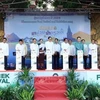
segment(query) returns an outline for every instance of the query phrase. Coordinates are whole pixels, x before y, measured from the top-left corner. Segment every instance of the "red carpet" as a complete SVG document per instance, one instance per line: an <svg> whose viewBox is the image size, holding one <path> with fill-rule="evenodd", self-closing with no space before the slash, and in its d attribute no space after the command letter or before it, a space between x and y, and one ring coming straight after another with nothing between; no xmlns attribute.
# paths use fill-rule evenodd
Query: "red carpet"
<svg viewBox="0 0 100 100"><path fill-rule="evenodd" d="M66 96L64 94L66 91L66 77L53 76L51 77L35 77L34 81L35 83L34 84L36 91L35 92L34 99L37 100L67 100Z"/></svg>

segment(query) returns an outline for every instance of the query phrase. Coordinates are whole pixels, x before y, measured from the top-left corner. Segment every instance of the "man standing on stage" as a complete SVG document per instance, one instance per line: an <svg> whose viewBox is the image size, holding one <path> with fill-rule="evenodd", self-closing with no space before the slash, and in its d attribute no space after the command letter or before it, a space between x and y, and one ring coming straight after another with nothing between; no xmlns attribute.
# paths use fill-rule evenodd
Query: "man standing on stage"
<svg viewBox="0 0 100 100"><path fill-rule="evenodd" d="M22 58L22 68L26 67L25 66L25 60L26 52L26 48L24 44L22 39L19 39L19 43L17 44L15 48L17 52L18 50L21 54Z"/></svg>
<svg viewBox="0 0 100 100"><path fill-rule="evenodd" d="M53 56L54 52L54 43L52 41L52 37L50 35L48 38L48 41L45 42L46 53L47 55L47 52L50 52Z"/></svg>
<svg viewBox="0 0 100 100"><path fill-rule="evenodd" d="M69 53L69 69L75 68L74 67L74 63L73 62L76 52L75 46L72 44L72 40L69 40L69 50L70 48Z"/></svg>
<svg viewBox="0 0 100 100"><path fill-rule="evenodd" d="M84 53L84 47L81 41L81 37L79 35L77 38L77 42L75 43L76 53L76 60L77 58L77 52L78 50L82 50ZM76 69L77 67L77 59L76 61Z"/></svg>
<svg viewBox="0 0 100 100"><path fill-rule="evenodd" d="M58 40L59 39L55 38L54 49L54 56L53 54L54 65L53 69L59 69L59 57L61 48L60 47L60 43L59 45Z"/></svg>
<svg viewBox="0 0 100 100"><path fill-rule="evenodd" d="M36 38L33 38L32 40L32 44L31 42L30 47L31 51L34 51L36 54L36 60L39 55L39 46L38 46Z"/></svg>
<svg viewBox="0 0 100 100"><path fill-rule="evenodd" d="M92 65L92 60L91 62L92 56L92 52L93 50L97 50L97 44L96 46L95 41L96 40L92 39L90 44L89 45L89 65L91 69Z"/></svg>
<svg viewBox="0 0 100 100"><path fill-rule="evenodd" d="M4 64L6 70L7 68L7 58L9 54L9 46L7 42L7 38L3 38L3 41L0 45L0 49L3 50L4 56Z"/></svg>
<svg viewBox="0 0 100 100"><path fill-rule="evenodd" d="M48 38L48 41L45 42L46 53L46 57L47 57L47 53L48 54L54 55L54 43L52 41L52 37L50 35Z"/></svg>
<svg viewBox="0 0 100 100"><path fill-rule="evenodd" d="M83 43L84 49L83 55L84 63L84 69L88 68L87 67L87 63L88 53L88 50L89 52L87 44L85 44L85 39L82 39L81 42Z"/></svg>
<svg viewBox="0 0 100 100"><path fill-rule="evenodd" d="M98 63L98 67L100 70L100 45L99 45L97 40L95 40L95 43L97 47L97 53Z"/></svg>
<svg viewBox="0 0 100 100"><path fill-rule="evenodd" d="M68 39L66 38L63 39L63 42L61 43L61 58L62 58L62 62L63 62L63 54L68 54L69 55L69 43L68 43ZM63 63L62 63L63 64ZM63 66L63 65L62 66Z"/></svg>

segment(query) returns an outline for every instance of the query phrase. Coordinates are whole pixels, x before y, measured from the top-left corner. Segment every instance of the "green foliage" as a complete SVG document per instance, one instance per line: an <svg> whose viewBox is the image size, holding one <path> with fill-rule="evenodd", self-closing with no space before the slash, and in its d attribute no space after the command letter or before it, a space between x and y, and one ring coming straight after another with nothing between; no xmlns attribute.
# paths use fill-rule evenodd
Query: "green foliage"
<svg viewBox="0 0 100 100"><path fill-rule="evenodd" d="M6 87L8 88L4 88L0 89L0 100L33 100L34 92L35 91L33 85L31 85L32 79L34 78L32 74L31 76L28 69L24 69L20 72L19 73L17 78L16 76L17 80L17 86L14 87L10 86ZM22 85L18 84L21 82L22 82Z"/></svg>
<svg viewBox="0 0 100 100"><path fill-rule="evenodd" d="M0 100L2 99L2 89L0 87Z"/></svg>
<svg viewBox="0 0 100 100"><path fill-rule="evenodd" d="M70 100L77 99L81 99L82 98L82 94L81 93L83 92L82 88L80 89L76 89L74 88L70 91L69 89L67 93L70 99Z"/></svg>
<svg viewBox="0 0 100 100"><path fill-rule="evenodd" d="M33 86L31 84L33 79L33 75L29 73L30 70L25 68L25 70L24 68L22 72L19 72L18 77L17 85L18 83L17 92L17 96L18 100L32 100L33 99L34 91L35 91ZM20 85L20 82L22 82L22 85Z"/></svg>
<svg viewBox="0 0 100 100"><path fill-rule="evenodd" d="M93 100L97 97L99 97L100 99L100 85L99 84L91 83L87 86L86 92L85 90L85 95L90 99L88 100Z"/></svg>
<svg viewBox="0 0 100 100"><path fill-rule="evenodd" d="M83 6L79 4L77 0L65 1L67 0L63 1L65 0L61 1L63 0L54 0L53 5L54 7L58 7L58 5L62 5L64 9L65 8L81 8Z"/></svg>
<svg viewBox="0 0 100 100"><path fill-rule="evenodd" d="M23 69L20 73L19 71L18 75L17 79L18 77L17 84L20 85L20 82L23 82L23 84L27 85L25 84L30 85L31 85L31 83L33 79L33 76L35 76L29 73L30 70L25 68L26 69Z"/></svg>
<svg viewBox="0 0 100 100"><path fill-rule="evenodd" d="M18 90L16 94L17 94L17 96L18 100L33 100L34 92L35 91L33 87L31 86L26 85L26 86L20 88L19 86Z"/></svg>
<svg viewBox="0 0 100 100"><path fill-rule="evenodd" d="M10 6L10 8L27 8L29 4L29 1L25 2L25 0L2 0L2 2L1 0L2 4L9 4ZM19 2L21 3L18 3Z"/></svg>
<svg viewBox="0 0 100 100"><path fill-rule="evenodd" d="M17 98L15 89L10 86L9 86L6 88L2 89L2 95L0 96L1 98L1 100L19 100Z"/></svg>
<svg viewBox="0 0 100 100"><path fill-rule="evenodd" d="M88 98L88 100L98 100L95 98L100 98L100 85L95 83L89 83L83 79L84 80L79 79L79 74L75 73L74 70L75 69L73 69L69 71L67 77L67 83L68 89L65 94L67 98L67 95L69 99L72 100L76 99L79 100L85 100L83 99Z"/></svg>
<svg viewBox="0 0 100 100"><path fill-rule="evenodd" d="M67 96L69 96L67 97L71 100L76 99L80 100L83 99L81 100L85 99L85 98L84 94L87 87L88 83L87 81L81 80L77 77L79 77L79 75L73 71L75 70L73 69L69 71L67 77L67 81L68 89L65 94Z"/></svg>

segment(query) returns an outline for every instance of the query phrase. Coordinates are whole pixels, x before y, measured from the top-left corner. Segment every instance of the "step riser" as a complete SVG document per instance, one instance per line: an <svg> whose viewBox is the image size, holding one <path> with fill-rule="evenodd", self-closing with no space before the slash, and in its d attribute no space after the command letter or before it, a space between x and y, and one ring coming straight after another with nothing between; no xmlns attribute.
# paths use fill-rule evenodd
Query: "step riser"
<svg viewBox="0 0 100 100"><path fill-rule="evenodd" d="M34 84L34 86L36 90L34 95L34 99L37 100L68 100L64 94L65 93L67 88L66 83L66 78L65 77L61 77L57 76L59 77L55 77L51 76L53 77L35 77Z"/></svg>
<svg viewBox="0 0 100 100"><path fill-rule="evenodd" d="M52 84L48 86L47 84L41 84L43 85L37 84L34 85L36 90L66 90L67 89L65 84L61 84L63 85L59 84L61 85L54 85Z"/></svg>
<svg viewBox="0 0 100 100"><path fill-rule="evenodd" d="M57 98L62 97L66 98L65 97L64 92L65 94L66 90L63 91L59 92L61 91L57 91L53 92L55 91L48 92L44 91L46 92L42 91L36 91L35 94L35 98L38 97L43 97L41 98L45 97L49 97L47 96L52 97L59 97Z"/></svg>
<svg viewBox="0 0 100 100"><path fill-rule="evenodd" d="M70 100L66 98L39 98L37 99L33 99L36 100Z"/></svg>

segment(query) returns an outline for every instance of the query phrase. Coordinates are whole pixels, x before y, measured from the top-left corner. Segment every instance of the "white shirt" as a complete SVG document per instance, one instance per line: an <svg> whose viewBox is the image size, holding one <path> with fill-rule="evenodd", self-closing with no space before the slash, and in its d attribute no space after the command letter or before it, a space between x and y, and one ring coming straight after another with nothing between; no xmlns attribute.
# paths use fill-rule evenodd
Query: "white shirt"
<svg viewBox="0 0 100 100"><path fill-rule="evenodd" d="M84 55L88 55L88 50L89 52L88 47L86 44L83 44L84 48L84 52L83 53Z"/></svg>
<svg viewBox="0 0 100 100"><path fill-rule="evenodd" d="M39 56L39 48L38 44L31 43L30 46L31 52L32 50L35 51L37 56Z"/></svg>
<svg viewBox="0 0 100 100"><path fill-rule="evenodd" d="M21 54L21 56L25 56L26 55L25 51L26 53L25 46L24 44L21 45L18 43L15 48L17 52L18 50Z"/></svg>
<svg viewBox="0 0 100 100"><path fill-rule="evenodd" d="M46 55L49 51L49 53L54 54L54 43L52 42L47 41L46 43L45 41L46 53Z"/></svg>
<svg viewBox="0 0 100 100"><path fill-rule="evenodd" d="M9 47L8 43L2 43L4 42L0 43L0 49L3 50L4 56L8 56L9 54Z"/></svg>
<svg viewBox="0 0 100 100"><path fill-rule="evenodd" d="M76 54L76 50L75 46L71 44L70 46L69 44L69 55L71 56L75 56Z"/></svg>
<svg viewBox="0 0 100 100"><path fill-rule="evenodd" d="M69 44L64 42L62 42L61 45L61 54L62 56L64 52L68 53L69 56Z"/></svg>
<svg viewBox="0 0 100 100"><path fill-rule="evenodd" d="M95 44L90 43L89 46L89 55L93 54L92 53L92 50L97 50L97 45Z"/></svg>
<svg viewBox="0 0 100 100"><path fill-rule="evenodd" d="M45 48L45 44L41 43L39 46L39 49L44 50ZM39 51L39 53L44 53L44 51Z"/></svg>
<svg viewBox="0 0 100 100"><path fill-rule="evenodd" d="M60 52L61 49L60 44L56 43L54 45L54 52Z"/></svg>

